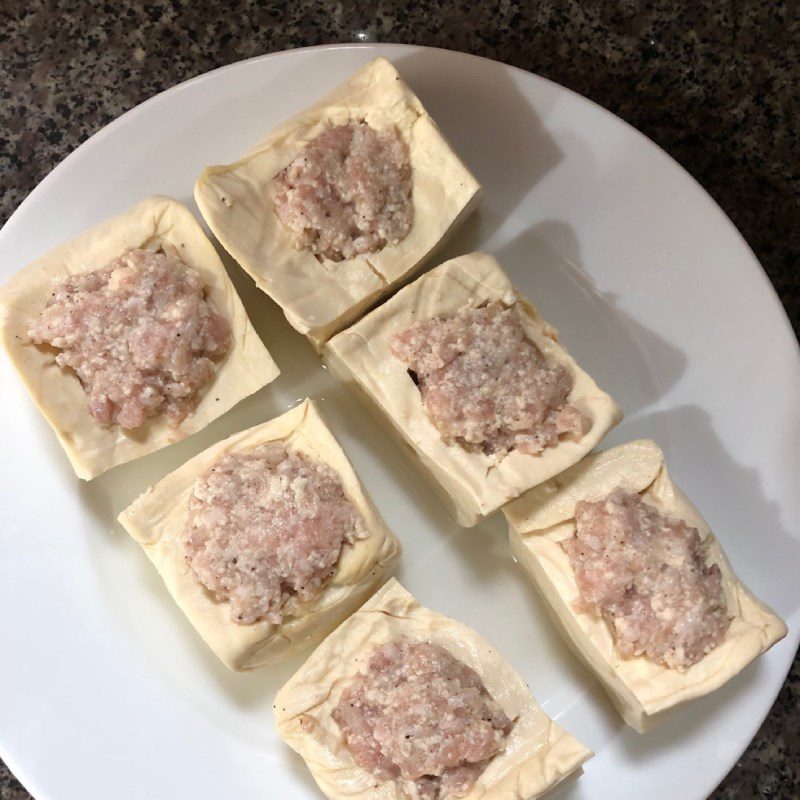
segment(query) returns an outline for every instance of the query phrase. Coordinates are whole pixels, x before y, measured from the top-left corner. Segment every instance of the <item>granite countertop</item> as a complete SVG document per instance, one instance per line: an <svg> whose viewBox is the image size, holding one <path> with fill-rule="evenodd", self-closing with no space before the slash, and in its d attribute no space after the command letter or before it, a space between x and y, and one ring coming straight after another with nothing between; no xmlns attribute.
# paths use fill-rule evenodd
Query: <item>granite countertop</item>
<svg viewBox="0 0 800 800"><path fill-rule="evenodd" d="M741 231L766 270L796 327L800 321L799 232L797 201L800 183L797 135L800 111L800 32L795 3L745 0L704 3L622 1L517 3L501 0L482 3L430 0L408 5L400 0L276 3L229 0L224 4L180 2L65 2L61 0L6 0L0 6L0 224L4 222L35 185L78 144L125 111L170 86L224 64L264 53L301 46L350 41L408 42L472 52L534 71L591 98L638 128L672 155L707 189ZM795 800L800 796L799 669L798 658L771 712L748 750L712 797L716 800ZM20 800L30 797L0 762L0 800Z"/></svg>

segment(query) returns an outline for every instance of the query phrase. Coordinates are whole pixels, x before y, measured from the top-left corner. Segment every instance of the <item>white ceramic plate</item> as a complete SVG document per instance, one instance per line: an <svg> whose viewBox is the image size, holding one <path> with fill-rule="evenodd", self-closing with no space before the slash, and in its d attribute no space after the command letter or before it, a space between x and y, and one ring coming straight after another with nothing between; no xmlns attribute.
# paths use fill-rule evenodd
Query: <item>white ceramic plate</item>
<svg viewBox="0 0 800 800"><path fill-rule="evenodd" d="M790 636L728 685L643 737L625 728L598 687L561 643L527 580L508 555L504 525L497 516L473 531L450 524L425 482L348 394L322 370L310 347L234 266L231 271L252 318L283 370L282 378L189 440L83 485L4 360L0 363L2 523L0 527L0 746L10 767L39 800L312 798L319 796L303 764L273 733L271 705L275 692L299 662L240 676L227 672L184 620L145 557L114 521L117 513L145 487L217 439L280 413L306 395L318 397L383 514L406 546L399 578L423 603L463 621L491 639L524 676L547 712L596 751L581 780L555 794L560 798L687 800L704 797L727 772L755 732L784 680L800 634L797 410L800 406L797 344L775 295L749 248L718 207L684 171L643 136L598 106L539 77L496 63L457 53L402 46L351 46L293 51L236 64L176 87L124 115L73 153L26 200L0 234L0 275L4 279L49 247L152 193L166 193L192 205L193 182L204 165L233 160L269 129L381 53L392 59L487 189L485 204L448 247L446 257L480 248L495 252L515 282L558 328L572 354L622 405L627 416L607 444L647 435L662 444L675 477L705 513L745 582L790 624Z"/></svg>

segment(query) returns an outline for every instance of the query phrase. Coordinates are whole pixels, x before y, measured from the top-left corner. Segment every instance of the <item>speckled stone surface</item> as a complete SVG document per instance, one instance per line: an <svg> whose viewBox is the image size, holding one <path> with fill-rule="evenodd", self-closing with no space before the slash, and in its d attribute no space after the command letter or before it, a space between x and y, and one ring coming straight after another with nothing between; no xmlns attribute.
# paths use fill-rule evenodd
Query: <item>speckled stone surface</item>
<svg viewBox="0 0 800 800"><path fill-rule="evenodd" d="M79 143L128 109L168 87L219 66L257 55L305 45L366 40L415 43L473 52L531 70L588 96L640 129L689 170L730 216L760 259L796 327L800 321L800 219L797 200L800 195L800 31L796 2L745 1L695 3L630 0L582 2L560 0L523 4L500 0L424 0L411 4L395 0L375 2L249 2L230 0L223 4L187 2L75 2L32 0L1 0L0 5L0 222L4 222L35 185ZM800 668L797 660L768 718L748 750L712 797L716 800L797 800L800 796ZM30 797L0 763L0 800L20 800Z"/></svg>

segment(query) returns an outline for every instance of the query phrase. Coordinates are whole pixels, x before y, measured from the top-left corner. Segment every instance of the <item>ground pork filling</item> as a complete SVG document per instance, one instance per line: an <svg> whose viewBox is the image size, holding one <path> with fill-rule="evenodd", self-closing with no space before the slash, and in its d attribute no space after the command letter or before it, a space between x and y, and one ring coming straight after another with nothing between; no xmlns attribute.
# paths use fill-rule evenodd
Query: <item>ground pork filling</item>
<svg viewBox="0 0 800 800"><path fill-rule="evenodd" d="M226 454L219 459L207 474L196 481L188 506L188 517L182 536L186 559L196 578L221 601L229 602L232 621L245 625L264 619L279 625L287 611L287 602L295 596L303 601L312 599L334 571L344 545L368 536L362 517L345 495L339 477L332 469L278 443L264 444L247 453Z"/></svg>
<svg viewBox="0 0 800 800"><path fill-rule="evenodd" d="M696 663L722 642L730 623L719 567L706 564L699 531L679 519L661 514L636 494L617 489L602 500L595 502L579 502L576 507L576 534L562 544L574 571L580 592L580 607L605 618L613 630L618 651L625 657L644 655L671 668L684 669Z"/></svg>
<svg viewBox="0 0 800 800"><path fill-rule="evenodd" d="M226 354L232 342L229 322L204 298L204 282L198 273L171 256L134 248L98 270L57 280L45 309L30 323L29 334L33 342L59 348L56 363L74 370L88 395L90 415L100 424L116 423L129 430L140 426L153 414L163 414L170 423L177 426L195 407L198 391L212 376L215 362Z"/></svg>
<svg viewBox="0 0 800 800"><path fill-rule="evenodd" d="M545 447L556 445L561 437L580 438L591 428L591 420L566 400L574 384L570 373L561 365L549 366L537 346L527 338L516 310L492 301L482 307L466 309L451 317L426 319L393 337L390 344L393 354L406 364L420 391L425 409L431 421L446 439L471 449L502 456L512 449L531 455L539 454Z"/></svg>
<svg viewBox="0 0 800 800"><path fill-rule="evenodd" d="M468 793L492 757L503 750L512 723L486 689L477 673L443 648L433 644L399 640L379 646L371 656L366 673L358 675L344 691L333 715L357 764L382 780L401 780L406 796L425 800L463 796Z"/></svg>
<svg viewBox="0 0 800 800"><path fill-rule="evenodd" d="M318 257L338 261L381 250L388 244L396 244L406 237L413 223L412 174L407 147L394 126L379 132L363 121L329 128L306 145L294 161L277 176L276 213L289 232L296 248L310 250Z"/></svg>

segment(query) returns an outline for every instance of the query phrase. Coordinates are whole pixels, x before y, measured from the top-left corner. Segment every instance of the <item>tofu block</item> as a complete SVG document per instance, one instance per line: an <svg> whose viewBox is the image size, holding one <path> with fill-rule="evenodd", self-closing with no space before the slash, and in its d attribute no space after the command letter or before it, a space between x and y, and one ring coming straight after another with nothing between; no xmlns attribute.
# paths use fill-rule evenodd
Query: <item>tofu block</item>
<svg viewBox="0 0 800 800"><path fill-rule="evenodd" d="M735 575L718 541L696 508L670 479L660 448L650 440L638 440L587 456L577 465L520 497L503 510L509 524L509 541L515 557L529 575L548 606L553 619L576 654L597 676L625 721L641 733L673 707L716 690L744 669L747 665L787 634L786 625L765 605L755 598ZM576 608L579 592L574 573L561 543L575 534L574 508L579 501L598 501L617 488L640 494L643 500L663 514L677 517L699 531L709 564L718 564L731 621L723 642L687 670L672 669L644 656L623 658L618 651L611 628L605 620Z"/></svg>
<svg viewBox="0 0 800 800"><path fill-rule="evenodd" d="M540 318L534 307L514 288L496 260L486 253L473 253L450 260L423 275L357 323L328 341L323 350L323 357L335 375L355 388L395 433L436 488L456 521L468 528L519 495L581 460L621 418L621 411L611 397L600 389L558 342L556 330ZM548 365L563 364L575 382L567 399L591 419L591 429L577 441L565 439L534 456L513 450L500 460L445 440L428 417L418 388L404 364L391 353L390 343L394 334L402 332L420 320L450 316L466 308L479 306L494 300L516 310L526 335L541 351Z"/></svg>
<svg viewBox="0 0 800 800"><path fill-rule="evenodd" d="M514 723L503 751L494 756L466 797L487 800L528 800L539 797L570 776L580 775L582 765L593 753L555 723L541 710L518 673L486 640L464 625L424 607L393 578L317 648L307 661L277 694L274 706L277 731L287 744L302 756L324 795L331 800L385 800L402 796L396 780L382 781L356 764L332 715L346 686L366 667L371 653L377 646L404 638L413 642L425 642L440 646L475 671L490 694Z"/></svg>
<svg viewBox="0 0 800 800"><path fill-rule="evenodd" d="M401 547L364 490L348 459L312 402L306 400L279 417L234 435L214 445L190 460L146 491L119 516L120 523L141 546L160 574L172 597L215 654L231 669L237 671L249 670L278 660L319 641L367 599L385 580L400 557ZM346 496L362 516L369 536L343 548L333 574L314 598L302 603L296 598L279 626L265 619L245 625L232 622L227 603L217 600L196 578L186 561L184 548L180 537L186 523L189 500L196 480L207 472L223 454L246 452L268 442L277 442L333 469L340 478Z"/></svg>
<svg viewBox="0 0 800 800"><path fill-rule="evenodd" d="M289 323L308 338L316 349L402 283L406 282L458 224L476 207L482 193L479 184L453 150L421 103L385 57L372 61L327 96L267 134L248 154L232 164L206 167L195 185L195 198L205 220L218 240L264 292L281 306ZM407 146L412 169L414 222L408 235L396 244L388 244L380 251L337 262L317 259L309 249L297 249L275 212L276 176L296 158L305 145L331 126L352 122L364 121L378 131L394 126Z"/></svg>
<svg viewBox="0 0 800 800"><path fill-rule="evenodd" d="M31 398L53 428L78 477L88 480L111 468L165 447L198 431L278 376L280 371L250 323L243 306L215 250L192 214L177 201L159 195L142 201L123 214L103 222L50 251L15 274L0 291L0 330L2 345L25 384ZM132 248L164 251L200 273L207 287L207 298L231 323L232 347L215 368L213 379L201 388L197 407L176 427L156 414L132 432L115 425L100 426L89 413L87 397L75 372L57 365L53 348L37 346L28 335L30 321L44 309L56 278L88 272L102 267Z"/></svg>

